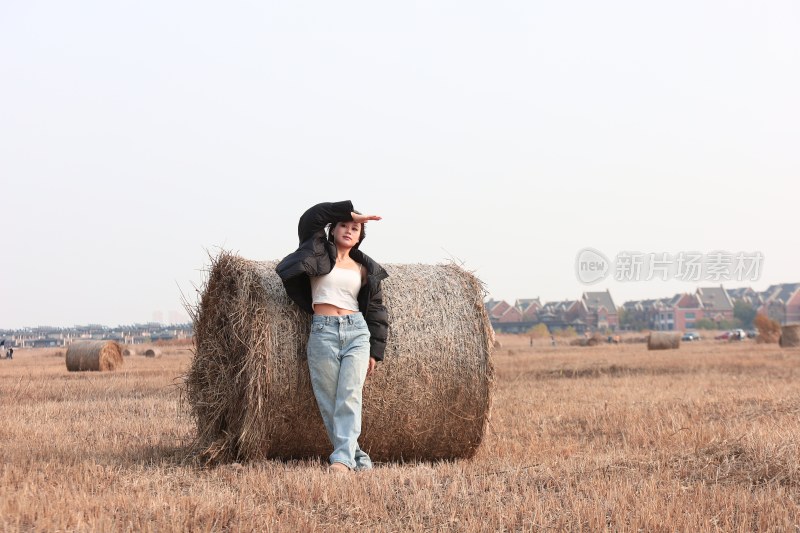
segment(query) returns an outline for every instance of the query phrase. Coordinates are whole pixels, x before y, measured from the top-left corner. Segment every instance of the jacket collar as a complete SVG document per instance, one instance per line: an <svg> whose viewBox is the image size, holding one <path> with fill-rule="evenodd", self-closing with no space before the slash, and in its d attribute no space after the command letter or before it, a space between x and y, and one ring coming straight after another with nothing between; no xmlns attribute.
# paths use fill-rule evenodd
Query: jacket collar
<svg viewBox="0 0 800 533"><path fill-rule="evenodd" d="M352 259L366 267L369 276L375 276L378 281L382 280L388 277L388 274L383 267L373 260L359 249L355 247L351 249L349 254Z"/></svg>

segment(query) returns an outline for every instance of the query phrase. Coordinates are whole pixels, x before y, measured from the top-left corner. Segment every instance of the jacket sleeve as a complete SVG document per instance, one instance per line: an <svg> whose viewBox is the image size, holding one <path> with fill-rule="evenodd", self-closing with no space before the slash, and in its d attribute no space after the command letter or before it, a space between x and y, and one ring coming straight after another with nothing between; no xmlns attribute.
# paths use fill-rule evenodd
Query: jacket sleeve
<svg viewBox="0 0 800 533"><path fill-rule="evenodd" d="M377 289L371 296L368 306L368 311L366 315L366 320L370 335L370 356L379 361L383 361L389 329L388 318L388 313L383 303L383 294L379 283Z"/></svg>
<svg viewBox="0 0 800 533"><path fill-rule="evenodd" d="M352 221L352 216L353 206L352 201L348 201L332 202L326 202L315 205L308 209L301 217L298 226L298 236L301 243L312 237L314 233L324 228L327 224L342 221Z"/></svg>

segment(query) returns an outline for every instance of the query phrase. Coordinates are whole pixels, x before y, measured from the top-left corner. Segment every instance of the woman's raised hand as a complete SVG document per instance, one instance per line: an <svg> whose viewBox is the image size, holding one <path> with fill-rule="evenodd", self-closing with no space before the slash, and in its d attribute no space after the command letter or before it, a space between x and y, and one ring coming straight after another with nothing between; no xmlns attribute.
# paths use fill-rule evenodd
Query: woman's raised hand
<svg viewBox="0 0 800 533"><path fill-rule="evenodd" d="M366 215L360 214L353 212L351 212L352 221L359 223L365 223L371 220L381 220L383 217L376 215Z"/></svg>

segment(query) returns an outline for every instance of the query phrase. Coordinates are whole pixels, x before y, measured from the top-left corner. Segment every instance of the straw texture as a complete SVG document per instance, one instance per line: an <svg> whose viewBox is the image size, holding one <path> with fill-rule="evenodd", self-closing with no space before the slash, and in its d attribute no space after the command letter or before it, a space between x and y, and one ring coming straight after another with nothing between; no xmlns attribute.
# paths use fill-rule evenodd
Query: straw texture
<svg viewBox="0 0 800 533"><path fill-rule="evenodd" d="M311 318L290 301L274 269L277 262L254 262L223 251L213 262L197 309L192 309L196 351L185 381L185 394L197 426L197 451L207 461L232 459L297 458L328 455L331 451L310 384L305 351ZM383 265L391 277L381 282L391 326L384 361L367 381L364 390L361 447L376 460L465 458L473 455L481 442L490 411L492 383L491 328L483 303L484 289L477 277L454 264L438 265Z"/></svg>
<svg viewBox="0 0 800 533"><path fill-rule="evenodd" d="M68 346L65 359L66 365L68 371L112 371L123 364L124 362L120 345L114 341L96 340L98 341L74 341Z"/></svg>
<svg viewBox="0 0 800 533"><path fill-rule="evenodd" d="M647 346L648 350L679 349L681 334L674 332L651 332L647 339Z"/></svg>
<svg viewBox="0 0 800 533"><path fill-rule="evenodd" d="M782 347L800 347L800 324L791 324L782 326L781 331L781 335L779 341L779 345Z"/></svg>

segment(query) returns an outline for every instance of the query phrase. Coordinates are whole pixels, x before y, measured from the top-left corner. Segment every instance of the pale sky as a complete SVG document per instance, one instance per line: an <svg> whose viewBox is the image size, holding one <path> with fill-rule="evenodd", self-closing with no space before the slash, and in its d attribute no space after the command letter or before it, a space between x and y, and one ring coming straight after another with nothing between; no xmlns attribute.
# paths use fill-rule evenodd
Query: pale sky
<svg viewBox="0 0 800 533"><path fill-rule="evenodd" d="M295 249L297 217L314 202L351 199L360 211L384 217L370 224L362 249L380 263L437 263L454 258L477 273L493 298L576 299L586 290L610 290L617 304L629 299L666 296L719 282L605 280L589 287L577 281L576 253L589 246L612 258L620 252L762 252L760 280L724 284L762 289L773 283L800 281L797 201L800 184L800 4L791 1L427 2L86 2L8 0L0 3L0 242L0 328L97 323L115 325L185 316L180 293L193 300L209 255L223 247L255 260L279 259Z"/></svg>

